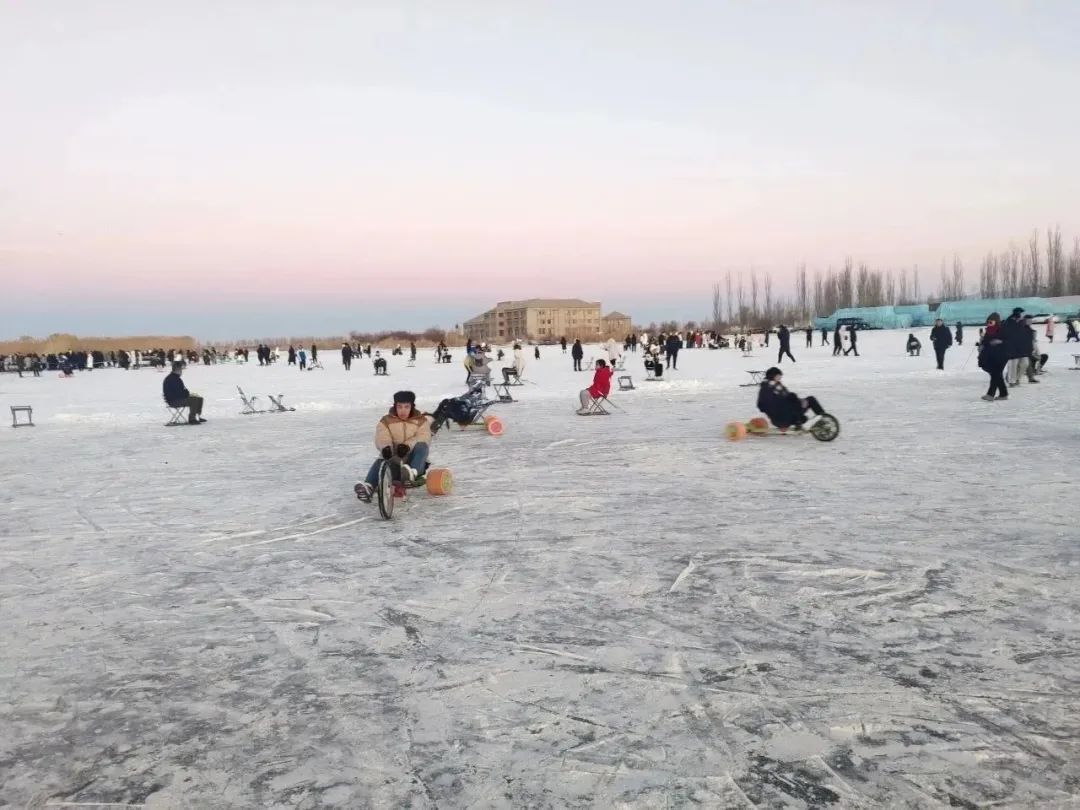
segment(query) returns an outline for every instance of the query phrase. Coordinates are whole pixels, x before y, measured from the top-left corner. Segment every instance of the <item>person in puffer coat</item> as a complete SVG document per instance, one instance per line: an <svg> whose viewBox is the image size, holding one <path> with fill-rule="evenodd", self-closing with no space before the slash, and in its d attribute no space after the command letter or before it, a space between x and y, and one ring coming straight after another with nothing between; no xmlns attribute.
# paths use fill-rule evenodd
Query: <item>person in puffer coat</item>
<svg viewBox="0 0 1080 810"><path fill-rule="evenodd" d="M819 416L825 413L823 408L815 397L800 398L782 384L782 371L775 366L765 372L765 381L760 385L757 403L758 409L765 413L776 427L783 429L794 426L799 428L809 420L805 413L808 409Z"/></svg>
<svg viewBox="0 0 1080 810"><path fill-rule="evenodd" d="M373 463L365 480L356 485L355 492L361 500L369 501L378 482L379 471L384 460L391 461L395 471L395 480L406 482L416 482L422 480L427 467L427 460L431 438L431 419L415 407L415 394L411 391L400 391L394 394L394 403L388 414L382 417L377 424L375 434L375 445L381 456Z"/></svg>

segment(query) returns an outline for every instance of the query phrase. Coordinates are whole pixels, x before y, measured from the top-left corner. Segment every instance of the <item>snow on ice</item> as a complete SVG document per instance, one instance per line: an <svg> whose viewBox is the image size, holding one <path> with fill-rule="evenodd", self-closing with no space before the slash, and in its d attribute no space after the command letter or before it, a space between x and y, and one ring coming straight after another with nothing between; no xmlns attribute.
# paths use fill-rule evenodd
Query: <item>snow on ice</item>
<svg viewBox="0 0 1080 810"><path fill-rule="evenodd" d="M944 373L902 351L906 332L863 333L856 359L792 336L797 364L783 363L790 389L817 396L843 425L832 445L797 436L725 442L723 424L756 413L746 370L772 366L776 350L685 350L664 382L644 382L640 354L627 362L638 390L614 393L611 417L576 417L576 391L588 383L556 346L529 362L517 402L494 408L508 426L502 437L450 429L435 437L433 462L453 469L457 491L444 499L413 492L389 523L351 493L374 456L373 427L397 388L412 388L424 409L463 389L464 369L422 353L414 369L395 356L384 379L361 360L346 374L333 351L323 353L324 370L228 365L189 367L184 381L207 398L205 426L166 428L159 371L98 370L69 379L0 377L0 406L31 404L37 427L0 432L0 805L41 807L71 803L174 807L908 807L1065 806L1080 799L1080 560L1076 531L1080 372L1067 371L1074 349L1057 342L1041 384L1019 386L1008 402L982 402L987 381L968 345L949 350ZM261 397L282 392L296 413L241 416L236 386Z"/></svg>

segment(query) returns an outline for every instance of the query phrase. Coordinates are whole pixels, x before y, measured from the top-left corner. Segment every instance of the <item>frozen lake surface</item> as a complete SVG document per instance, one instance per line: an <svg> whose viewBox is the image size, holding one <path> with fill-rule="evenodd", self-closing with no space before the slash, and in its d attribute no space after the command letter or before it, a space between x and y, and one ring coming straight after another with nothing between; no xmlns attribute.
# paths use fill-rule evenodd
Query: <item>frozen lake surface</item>
<svg viewBox="0 0 1080 810"><path fill-rule="evenodd" d="M426 410L463 389L464 370L422 353L414 369L391 357L390 378L374 378L367 360L345 373L336 352L323 353L324 370L232 365L189 367L184 380L207 398L206 425L165 429L159 371L100 370L70 379L0 377L0 406L31 404L38 427L0 431L0 806L115 805L149 807L1065 807L1080 801L1080 553L1077 535L1080 373L1066 370L1077 345L1051 345L1048 373L1002 402L982 402L987 380L970 355L968 344L949 351L945 373L903 353L904 332L863 333L858 357L838 357L796 335L785 381L797 393L817 395L843 426L832 445L797 436L725 442L724 422L756 413L746 370L772 366L776 352L684 351L669 381L645 383L639 355L628 362L638 390L615 393L610 417L578 418L572 411L585 378L555 346L530 363L516 403L495 407L508 428L502 437L450 429L435 438L433 462L454 469L456 492L442 499L414 493L389 523L350 491L374 457L373 428L396 388L412 388ZM296 413L241 416L236 384L252 395L283 392Z"/></svg>

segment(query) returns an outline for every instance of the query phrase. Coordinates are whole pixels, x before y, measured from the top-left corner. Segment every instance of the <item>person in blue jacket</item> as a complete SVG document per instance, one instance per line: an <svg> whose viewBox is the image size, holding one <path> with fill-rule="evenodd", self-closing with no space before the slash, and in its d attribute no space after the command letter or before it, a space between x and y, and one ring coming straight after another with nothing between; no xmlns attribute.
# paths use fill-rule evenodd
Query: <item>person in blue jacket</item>
<svg viewBox="0 0 1080 810"><path fill-rule="evenodd" d="M206 421L201 415L204 399L199 396L190 393L181 379L182 372L185 364L181 362L173 362L171 373L164 378L163 385L163 398L170 407L187 407L189 411L189 424L198 424Z"/></svg>

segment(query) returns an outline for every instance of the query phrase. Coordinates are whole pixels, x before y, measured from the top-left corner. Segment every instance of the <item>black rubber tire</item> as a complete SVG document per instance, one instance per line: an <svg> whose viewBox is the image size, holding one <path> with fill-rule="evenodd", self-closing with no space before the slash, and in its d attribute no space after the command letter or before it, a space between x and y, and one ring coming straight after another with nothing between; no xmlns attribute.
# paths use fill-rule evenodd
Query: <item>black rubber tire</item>
<svg viewBox="0 0 1080 810"><path fill-rule="evenodd" d="M377 489L378 508L382 517L388 520L392 518L394 507L394 494L393 471L392 466L388 461L384 461L380 467Z"/></svg>
<svg viewBox="0 0 1080 810"><path fill-rule="evenodd" d="M821 415L810 429L811 435L819 441L826 442L834 441L840 435L840 423L833 415L825 413Z"/></svg>

